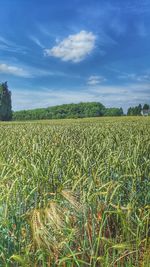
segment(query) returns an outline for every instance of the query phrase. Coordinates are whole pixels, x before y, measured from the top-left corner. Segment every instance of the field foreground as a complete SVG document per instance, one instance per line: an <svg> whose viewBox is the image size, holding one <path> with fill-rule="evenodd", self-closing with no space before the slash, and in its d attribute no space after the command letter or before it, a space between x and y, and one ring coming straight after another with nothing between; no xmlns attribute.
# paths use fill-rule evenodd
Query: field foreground
<svg viewBox="0 0 150 267"><path fill-rule="evenodd" d="M120 117L116 118L99 118L49 121L0 123L0 173L1 177L0 184L0 266L10 266L39 267L60 266L69 267L73 266L132 267L150 267L150 130L150 118L136 117Z"/></svg>

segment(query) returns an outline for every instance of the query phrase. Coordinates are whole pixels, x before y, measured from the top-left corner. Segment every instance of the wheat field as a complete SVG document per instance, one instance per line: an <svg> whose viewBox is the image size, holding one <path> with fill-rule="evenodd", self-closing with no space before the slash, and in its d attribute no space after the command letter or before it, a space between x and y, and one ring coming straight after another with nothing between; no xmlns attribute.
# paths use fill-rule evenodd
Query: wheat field
<svg viewBox="0 0 150 267"><path fill-rule="evenodd" d="M0 124L0 233L0 267L10 266L39 267L61 266L68 267L76 266L129 267L150 267L150 139L150 117L121 117L119 118L99 118L26 122L12 122Z"/></svg>

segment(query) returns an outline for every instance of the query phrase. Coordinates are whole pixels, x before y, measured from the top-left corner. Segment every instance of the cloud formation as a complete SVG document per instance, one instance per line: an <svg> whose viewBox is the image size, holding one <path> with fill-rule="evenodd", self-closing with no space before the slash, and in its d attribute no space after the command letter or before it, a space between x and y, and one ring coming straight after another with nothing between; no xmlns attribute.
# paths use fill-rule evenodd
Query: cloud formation
<svg viewBox="0 0 150 267"><path fill-rule="evenodd" d="M94 76L90 76L87 81L87 84L90 85L96 85L101 84L101 83L106 81L106 77L105 79L103 76L92 75Z"/></svg>
<svg viewBox="0 0 150 267"><path fill-rule="evenodd" d="M10 65L3 63L1 64L0 65L0 73L12 74L13 75L23 77L29 77L30 75L27 71L20 67L15 67L17 66Z"/></svg>
<svg viewBox="0 0 150 267"><path fill-rule="evenodd" d="M71 61L75 63L82 61L85 57L91 53L95 46L95 44L96 36L91 32L84 31L80 31L79 33L72 35L70 35L62 41L57 45L50 49L45 49L45 55L54 57L59 58L64 61Z"/></svg>

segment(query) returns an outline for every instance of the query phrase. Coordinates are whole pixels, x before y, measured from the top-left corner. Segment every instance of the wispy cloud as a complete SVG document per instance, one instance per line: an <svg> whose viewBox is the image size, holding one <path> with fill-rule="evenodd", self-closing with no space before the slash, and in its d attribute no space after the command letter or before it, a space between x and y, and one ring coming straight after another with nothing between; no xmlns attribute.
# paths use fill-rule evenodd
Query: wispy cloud
<svg viewBox="0 0 150 267"><path fill-rule="evenodd" d="M113 73L114 73L113 76L114 77L122 82L123 81L125 83L130 83L134 84L141 83L146 83L150 82L150 69L142 70L144 71L134 72L128 72L121 70L118 68L113 67L109 66L108 65L105 69L110 72Z"/></svg>
<svg viewBox="0 0 150 267"><path fill-rule="evenodd" d="M42 33L43 35L50 36L54 36L52 37L56 36L50 32L52 31L48 30L48 26L46 26L42 24L39 24L38 22L37 27L41 34Z"/></svg>
<svg viewBox="0 0 150 267"><path fill-rule="evenodd" d="M97 85L102 83L106 81L106 78L102 76L94 75L93 75L89 77L87 81L87 85Z"/></svg>
<svg viewBox="0 0 150 267"><path fill-rule="evenodd" d="M128 80L126 81L141 82L139 83L143 82L141 83L146 82L150 82L150 72L146 71L145 73L143 72L142 74L132 73L123 73L119 75L118 76L119 79Z"/></svg>
<svg viewBox="0 0 150 267"><path fill-rule="evenodd" d="M46 69L43 69L32 67L25 65L19 66L21 65L17 65L0 62L0 73L4 73L10 75L19 76L17 77L32 78L48 76L65 77L76 78L80 78L80 76L79 75L71 74L66 73L61 71L54 71Z"/></svg>
<svg viewBox="0 0 150 267"><path fill-rule="evenodd" d="M45 49L45 55L54 57L59 58L64 61L71 61L75 63L82 61L85 57L91 53L95 46L95 44L96 36L91 32L84 31L80 31L79 33L72 35L70 35L51 49Z"/></svg>
<svg viewBox="0 0 150 267"><path fill-rule="evenodd" d="M119 71L117 72L120 73L118 76L119 79L130 80L135 80L136 78L136 74L134 73L127 73Z"/></svg>
<svg viewBox="0 0 150 267"><path fill-rule="evenodd" d="M141 14L139 13L146 13L150 11L150 4L149 0L143 0L145 1L140 1L136 2L136 1L132 3L132 2L128 4L124 3L125 4L125 8L124 11L128 12L129 14L129 12Z"/></svg>
<svg viewBox="0 0 150 267"><path fill-rule="evenodd" d="M44 49L44 46L38 38L32 35L30 35L29 38L38 46L43 49Z"/></svg>
<svg viewBox="0 0 150 267"><path fill-rule="evenodd" d="M27 50L24 46L17 45L17 44L7 39L2 36L0 36L0 50L6 51L9 52L16 52L25 54Z"/></svg>
<svg viewBox="0 0 150 267"><path fill-rule="evenodd" d="M6 64L5 63L1 63L3 64L0 64L0 72L2 73L11 74L16 76L25 77L30 77L30 73L22 68L20 67L15 66Z"/></svg>

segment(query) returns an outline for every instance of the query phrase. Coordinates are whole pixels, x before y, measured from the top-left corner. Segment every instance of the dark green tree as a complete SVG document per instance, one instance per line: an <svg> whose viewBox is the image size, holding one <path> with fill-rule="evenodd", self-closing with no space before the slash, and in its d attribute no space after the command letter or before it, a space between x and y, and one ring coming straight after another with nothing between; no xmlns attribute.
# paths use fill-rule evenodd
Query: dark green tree
<svg viewBox="0 0 150 267"><path fill-rule="evenodd" d="M5 82L0 84L0 120L4 121L8 121L12 119L12 114L11 97L11 93L8 88L7 82Z"/></svg>
<svg viewBox="0 0 150 267"><path fill-rule="evenodd" d="M148 110L150 107L148 104L144 104L143 106L143 110Z"/></svg>
<svg viewBox="0 0 150 267"><path fill-rule="evenodd" d="M131 116L132 114L132 107L129 107L127 111L127 116Z"/></svg>
<svg viewBox="0 0 150 267"><path fill-rule="evenodd" d="M122 108L106 108L104 114L104 116L123 116L124 115L123 110Z"/></svg>
<svg viewBox="0 0 150 267"><path fill-rule="evenodd" d="M141 114L142 109L142 105L140 103L139 105L134 107L130 107L127 112L127 115L130 116L140 116Z"/></svg>

